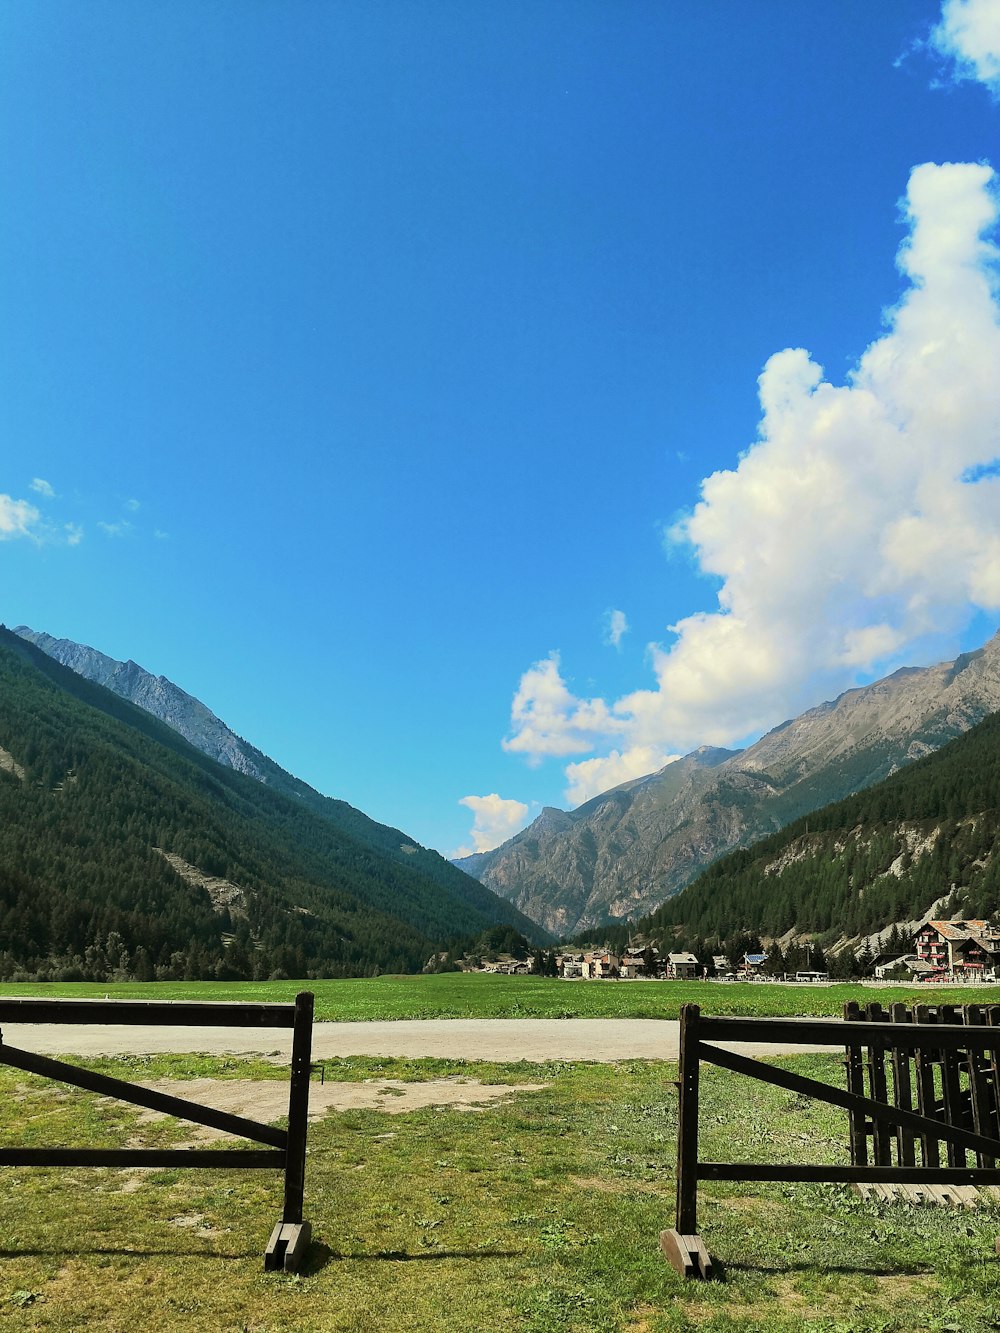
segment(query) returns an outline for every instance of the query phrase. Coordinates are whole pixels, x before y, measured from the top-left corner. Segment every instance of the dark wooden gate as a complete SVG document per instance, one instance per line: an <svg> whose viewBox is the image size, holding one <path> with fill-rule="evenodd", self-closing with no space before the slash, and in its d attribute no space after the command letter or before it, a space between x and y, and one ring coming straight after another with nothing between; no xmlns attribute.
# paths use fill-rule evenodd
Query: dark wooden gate
<svg viewBox="0 0 1000 1333"><path fill-rule="evenodd" d="M943 1048L906 1046L905 1029L893 1047L847 1045L847 1089L864 1094L866 1083L870 1097L966 1129L986 1137L1000 1140L1000 1056L997 1051L970 1045ZM943 1154L937 1138L900 1122L894 1126L852 1111L849 1133L852 1164L941 1167ZM852 1001L844 1009L845 1020L928 1026L1000 1027L1000 1005L915 1005L871 1003L864 1007ZM978 1192L976 1185L936 1184L929 1180L918 1183L860 1183L859 1189L887 1198L902 1197L914 1202L971 1203ZM949 1166L966 1166L968 1152L952 1140L944 1143L944 1162ZM977 1168L993 1168L995 1159L982 1151L972 1155Z"/></svg>
<svg viewBox="0 0 1000 1333"><path fill-rule="evenodd" d="M683 1276L711 1276L711 1260L697 1229L697 1187L699 1179L951 1186L1000 1185L1000 1123L997 1118L997 1063L1000 1058L1000 1024L991 1005L986 1013L959 1023L946 1006L931 1016L918 1005L907 1021L884 1021L892 1014L862 1019L856 1006L844 1020L702 1017L698 1005L686 1004L681 1009L676 1213L675 1228L661 1233L661 1246L668 1260ZM848 1111L851 1165L715 1162L698 1160L699 1070L703 1061L839 1107ZM847 1086L844 1090L714 1045L715 1041L846 1047ZM887 1058L894 1074L891 1102L886 1074ZM872 1095L865 1095L865 1051ZM872 1138L873 1160L868 1162L868 1138ZM940 1143L945 1145L946 1162L941 1161ZM915 1148L919 1143L922 1161L917 1162Z"/></svg>
<svg viewBox="0 0 1000 1333"><path fill-rule="evenodd" d="M281 1129L4 1044L0 1033L0 1063L136 1105L246 1138L265 1147L249 1149L88 1149L68 1147L22 1148L0 1147L0 1167L198 1167L238 1169L278 1168L284 1172L284 1198L281 1220L275 1225L265 1252L265 1269L296 1270L310 1239L310 1224L303 1221L304 1183L314 996L302 991L292 1004L255 1004L27 999L0 999L0 1023L163 1026L292 1028L292 1041L288 1128Z"/></svg>

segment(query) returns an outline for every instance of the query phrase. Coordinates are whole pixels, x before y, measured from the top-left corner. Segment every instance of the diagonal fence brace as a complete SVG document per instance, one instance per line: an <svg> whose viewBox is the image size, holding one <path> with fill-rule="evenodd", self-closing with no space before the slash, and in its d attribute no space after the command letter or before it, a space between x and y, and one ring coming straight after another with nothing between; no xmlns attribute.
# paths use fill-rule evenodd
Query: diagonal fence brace
<svg viewBox="0 0 1000 1333"><path fill-rule="evenodd" d="M142 1087L116 1078L4 1044L0 1044L0 1063L148 1109L170 1115L281 1149L287 1148L288 1138L287 1131L178 1097Z"/></svg>

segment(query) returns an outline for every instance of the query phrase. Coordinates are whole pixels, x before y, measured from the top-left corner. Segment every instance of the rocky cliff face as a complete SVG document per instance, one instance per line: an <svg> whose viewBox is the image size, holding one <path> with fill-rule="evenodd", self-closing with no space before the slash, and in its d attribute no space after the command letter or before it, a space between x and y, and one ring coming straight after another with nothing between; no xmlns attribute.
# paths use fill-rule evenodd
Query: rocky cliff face
<svg viewBox="0 0 1000 1333"><path fill-rule="evenodd" d="M719 856L885 777L903 765L935 749L1000 708L1000 639L999 635L979 651L933 667L901 670L881 681L849 692L780 726L745 751L700 750L654 774L606 792L571 813L546 809L531 826L497 849L476 858L469 871L555 933L568 934L611 918L633 917L647 913L685 886Z"/></svg>
<svg viewBox="0 0 1000 1333"><path fill-rule="evenodd" d="M262 781L268 781L266 757L234 733L202 703L163 676L154 676L132 660L121 662L87 646L32 630L24 625L15 628L14 632L81 676L105 687L165 722L202 752L224 765Z"/></svg>

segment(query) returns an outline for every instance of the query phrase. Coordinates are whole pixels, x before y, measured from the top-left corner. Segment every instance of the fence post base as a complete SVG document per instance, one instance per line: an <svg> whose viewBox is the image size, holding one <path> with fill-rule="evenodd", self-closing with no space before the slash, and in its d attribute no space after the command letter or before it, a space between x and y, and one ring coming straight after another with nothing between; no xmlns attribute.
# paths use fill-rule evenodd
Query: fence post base
<svg viewBox="0 0 1000 1333"><path fill-rule="evenodd" d="M293 1272L297 1271L311 1239L311 1225L307 1222L296 1223L278 1222L273 1228L264 1256L264 1271L278 1271Z"/></svg>
<svg viewBox="0 0 1000 1333"><path fill-rule="evenodd" d="M675 1229L668 1229L660 1233L660 1246L667 1260L680 1275L686 1278L699 1277L707 1280L712 1277L712 1265L710 1256L700 1236L696 1235L683 1235Z"/></svg>

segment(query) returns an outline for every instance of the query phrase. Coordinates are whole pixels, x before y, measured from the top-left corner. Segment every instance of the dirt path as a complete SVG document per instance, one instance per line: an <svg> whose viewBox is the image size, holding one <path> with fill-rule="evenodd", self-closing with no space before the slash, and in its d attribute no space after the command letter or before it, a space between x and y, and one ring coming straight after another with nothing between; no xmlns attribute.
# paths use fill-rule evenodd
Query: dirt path
<svg viewBox="0 0 1000 1333"><path fill-rule="evenodd" d="M449 1107L461 1111L481 1111L489 1105L508 1101L514 1094L542 1090L547 1084L485 1085L477 1080L453 1077L420 1082L380 1079L357 1082L313 1082L310 1087L309 1120L318 1121L333 1111L367 1109L393 1116L428 1107ZM219 1080L203 1078L190 1080L165 1079L142 1082L142 1087L271 1124L288 1114L288 1083L284 1080ZM191 1146L228 1137L223 1132L203 1125L192 1125ZM164 1114L147 1109L138 1116L140 1125L164 1119Z"/></svg>
<svg viewBox="0 0 1000 1333"><path fill-rule="evenodd" d="M446 1058L472 1060L540 1062L554 1060L609 1062L632 1059L677 1059L679 1027L677 1021L636 1019L452 1019L415 1021L318 1023L314 1027L313 1059L355 1055ZM262 1055L287 1060L290 1050L290 1033L283 1030L212 1028L3 1024L2 1038L7 1044L47 1054L107 1055L163 1052ZM732 1047L747 1054L775 1055L819 1048L734 1043Z"/></svg>

